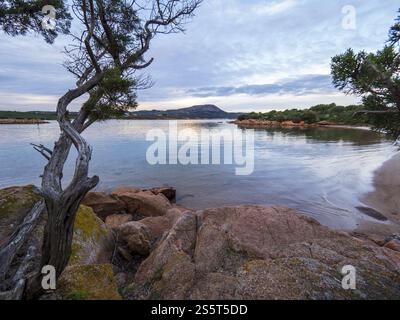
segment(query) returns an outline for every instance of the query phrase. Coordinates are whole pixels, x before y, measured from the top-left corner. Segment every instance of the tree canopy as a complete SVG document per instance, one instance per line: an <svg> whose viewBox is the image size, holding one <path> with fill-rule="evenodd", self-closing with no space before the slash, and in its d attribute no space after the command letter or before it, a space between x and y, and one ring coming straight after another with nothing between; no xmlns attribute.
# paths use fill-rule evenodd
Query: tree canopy
<svg viewBox="0 0 400 320"><path fill-rule="evenodd" d="M67 1L63 0L32 0L28 1L14 0L0 0L0 28L7 34L12 36L21 35L25 35L31 32L42 35L47 42L53 43L58 34L66 34L70 31L72 17L68 10ZM44 15L42 12L42 8L47 5L52 5L56 10L57 25L55 29L46 29L42 28L42 22Z"/></svg>
<svg viewBox="0 0 400 320"><path fill-rule="evenodd" d="M336 56L332 58L331 71L333 78L333 83L336 88L348 94L354 94L362 97L365 108L364 112L368 114L372 123L377 130L384 131L394 136L400 136L400 52L399 48L400 40L400 17L399 15L391 29L390 27L388 40L384 48L374 53L369 53L364 51L356 52L352 49L348 49L345 53Z"/></svg>

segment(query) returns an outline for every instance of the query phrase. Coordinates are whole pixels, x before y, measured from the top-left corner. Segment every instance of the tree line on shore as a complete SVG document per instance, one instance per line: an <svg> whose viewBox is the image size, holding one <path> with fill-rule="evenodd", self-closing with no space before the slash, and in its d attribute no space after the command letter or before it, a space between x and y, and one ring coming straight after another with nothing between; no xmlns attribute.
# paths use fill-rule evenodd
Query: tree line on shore
<svg viewBox="0 0 400 320"><path fill-rule="evenodd" d="M296 123L303 122L310 124L322 121L330 122L335 124L354 125L367 125L372 124L370 116L359 113L366 108L362 105L358 105L340 106L333 103L331 104L321 104L305 109L288 109L280 111L274 110L267 112L253 112L239 116L238 120L242 121L250 119L261 120L276 121L280 122L287 121L292 121Z"/></svg>

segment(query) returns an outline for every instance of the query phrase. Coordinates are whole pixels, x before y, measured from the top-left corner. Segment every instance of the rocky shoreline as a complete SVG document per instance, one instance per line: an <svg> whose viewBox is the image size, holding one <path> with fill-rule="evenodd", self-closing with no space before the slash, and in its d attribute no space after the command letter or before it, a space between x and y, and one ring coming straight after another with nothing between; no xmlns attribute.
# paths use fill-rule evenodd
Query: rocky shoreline
<svg viewBox="0 0 400 320"><path fill-rule="evenodd" d="M145 189L122 186L110 193L92 192L85 198L77 215L70 263L59 280L57 292L41 297L45 299L162 299L366 299L397 299L400 295L400 236L383 236L335 231L291 209L282 207L247 206L227 207L195 211L175 204L176 189L168 187ZM4 243L32 206L39 198L33 186L0 189L0 245ZM343 277L341 270L346 265L353 265L357 271L357 290L343 290L341 283ZM31 243L39 244L45 220L44 216L32 236Z"/></svg>
<svg viewBox="0 0 400 320"><path fill-rule="evenodd" d="M38 119L0 119L0 125L6 125L25 124L46 124L50 122L44 120Z"/></svg>
<svg viewBox="0 0 400 320"><path fill-rule="evenodd" d="M303 121L299 122L287 121L273 121L267 120L249 119L244 120L239 120L231 121L230 123L238 125L239 127L250 128L290 128L288 129L297 128L303 129L310 128L354 128L366 130L370 129L369 127L359 126L344 125L332 123L327 121L322 121L315 123L307 123Z"/></svg>

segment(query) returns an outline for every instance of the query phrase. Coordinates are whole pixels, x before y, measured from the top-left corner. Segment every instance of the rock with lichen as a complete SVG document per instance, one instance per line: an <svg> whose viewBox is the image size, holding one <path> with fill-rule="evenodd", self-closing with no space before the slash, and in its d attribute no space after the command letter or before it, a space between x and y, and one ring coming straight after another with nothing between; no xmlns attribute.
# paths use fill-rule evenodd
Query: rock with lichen
<svg viewBox="0 0 400 320"><path fill-rule="evenodd" d="M91 264L87 265L76 265L67 267L62 274L57 284L57 294L66 300L121 300L121 299L113 273L112 266L111 264Z"/></svg>
<svg viewBox="0 0 400 320"><path fill-rule="evenodd" d="M73 283L75 286L80 276L85 276L87 280L83 290L79 291L79 285L77 290L72 290L70 298L79 298L79 292L83 293L81 297L92 298L118 298L113 279L112 270L110 265L100 265L103 263L109 263L115 244L114 237L101 219L97 217L91 208L81 205L76 216L74 228L71 254L68 266L61 276L66 279L64 283ZM33 185L24 187L12 187L0 190L0 238L3 243L7 241L9 237L16 229L36 202L42 199ZM37 266L40 262L40 254L44 230L47 218L46 213L43 212L36 226L27 242L30 246L33 245L37 248L37 257L34 262ZM100 264L99 268L96 264ZM76 272L76 275L71 274Z"/></svg>
<svg viewBox="0 0 400 320"><path fill-rule="evenodd" d="M72 246L72 251L69 264L78 264L101 263L109 261L114 245L114 240L110 231L101 220L96 216L91 208L81 205L78 210L75 222ZM0 243L6 242L10 236L16 229L34 205L41 197L34 186L29 185L20 187L12 187L0 190ZM41 217L28 242L35 245L40 252L44 229L47 217L45 211Z"/></svg>
<svg viewBox="0 0 400 320"><path fill-rule="evenodd" d="M130 289L130 297L138 299L198 299L202 300L215 299L397 299L400 295L400 253L365 240L353 237L344 232L334 231L321 225L315 220L299 214L293 210L278 207L242 206L236 207L210 209L194 213L188 212L183 214L168 234L166 234L148 258L140 265ZM356 272L356 290L345 290L342 286L342 268L347 265L355 266Z"/></svg>
<svg viewBox="0 0 400 320"><path fill-rule="evenodd" d="M109 262L114 248L114 239L110 231L102 221L96 216L91 208L81 205L77 213L74 228L71 257L70 255L69 265L100 263Z"/></svg>
<svg viewBox="0 0 400 320"><path fill-rule="evenodd" d="M19 224L20 224L36 202L40 200L40 196L37 189L32 184L27 186L15 187L11 187L3 189L0 189L0 245L6 242Z"/></svg>
<svg viewBox="0 0 400 320"><path fill-rule="evenodd" d="M334 231L293 210L279 207L246 206L210 209L194 212L165 205L167 199L161 194L157 196L146 193L146 203L156 198L155 204L144 206L141 197L144 191L120 190L130 202L131 207L148 214L143 220L120 224L122 217L118 217L116 232L132 253L148 256L140 265L132 283L128 275L120 273L119 280L124 286L124 297L139 299L339 299L397 299L400 295L400 255L397 235L383 242L350 235L344 232ZM68 266L59 279L57 295L65 299L120 299L110 260L115 243L108 228L89 207L81 206L77 214L74 231L71 258ZM32 186L0 189L0 241L6 241L34 204L40 197ZM356 270L356 290L345 290L342 286L342 267L352 265ZM46 219L45 213L30 239L40 245ZM127 280L132 284L125 287Z"/></svg>

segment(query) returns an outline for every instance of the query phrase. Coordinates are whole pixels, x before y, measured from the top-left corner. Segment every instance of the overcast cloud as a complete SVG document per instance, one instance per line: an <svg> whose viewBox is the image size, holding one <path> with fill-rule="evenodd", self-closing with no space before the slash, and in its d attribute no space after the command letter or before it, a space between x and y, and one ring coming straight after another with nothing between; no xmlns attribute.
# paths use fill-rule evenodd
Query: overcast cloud
<svg viewBox="0 0 400 320"><path fill-rule="evenodd" d="M184 107L196 104L213 103L229 111L267 110L272 108L305 107L315 104L335 102L341 104L357 103L357 97L345 96L332 87L330 76L330 58L350 47L359 50L374 51L382 47L387 37L388 30L397 15L399 3L393 0L205 0L193 21L187 25L185 34L161 35L153 42L148 57L155 57L154 63L146 72L151 75L155 84L152 88L138 93L140 109L160 109ZM61 51L67 40L60 38L52 47L38 37L27 37L11 38L0 34L0 110L54 110L57 98L74 85L74 79L62 68L63 57ZM347 5L355 6L357 17L355 30L346 30L342 28L343 13L342 8Z"/></svg>

